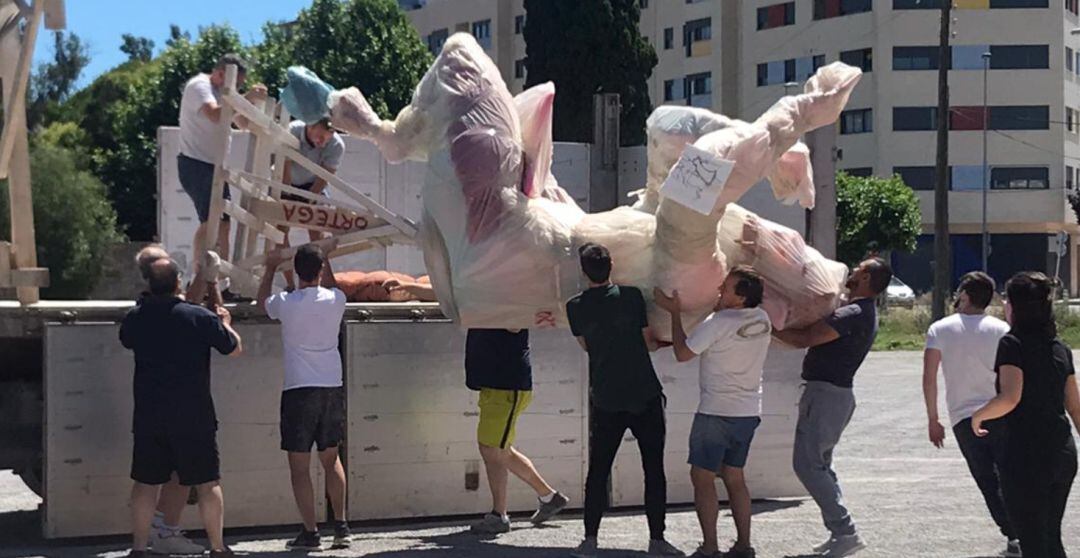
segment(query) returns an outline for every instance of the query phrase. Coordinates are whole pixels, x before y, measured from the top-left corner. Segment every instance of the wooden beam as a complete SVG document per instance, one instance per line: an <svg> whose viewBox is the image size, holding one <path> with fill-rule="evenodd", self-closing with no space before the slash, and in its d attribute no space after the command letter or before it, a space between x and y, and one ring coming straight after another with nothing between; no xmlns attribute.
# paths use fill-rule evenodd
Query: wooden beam
<svg viewBox="0 0 1080 558"><path fill-rule="evenodd" d="M402 234L391 225L386 225L381 227L350 233L336 237L339 246L362 241L374 241L380 237L391 238ZM265 254L251 257L234 265L247 269L252 269L263 264L265 260ZM295 254L297 247L293 246L282 250L282 258L290 258ZM326 238L313 243L326 250L331 244L332 238ZM331 253L332 257L338 255L337 251Z"/></svg>
<svg viewBox="0 0 1080 558"><path fill-rule="evenodd" d="M284 233L266 222L265 220L245 210L233 201L226 200L224 204L224 209L227 214L271 240L277 244L284 244Z"/></svg>
<svg viewBox="0 0 1080 558"><path fill-rule="evenodd" d="M271 175L271 182L276 185L282 183L284 179L284 169L286 162L286 158L282 150L280 145L275 145L273 152L273 167ZM276 115L271 113L271 119L280 125L287 125L290 119L289 113L282 103L276 103ZM281 193L279 188L275 186L268 189L268 193L271 198L276 200L280 198ZM264 252L274 249L275 247L268 239L264 243Z"/></svg>
<svg viewBox="0 0 1080 558"><path fill-rule="evenodd" d="M386 225L384 221L374 218L368 214L357 214L353 212L322 206L318 206L301 202L252 200L250 208L251 213L258 219L280 225L342 234L366 229L376 226Z"/></svg>
<svg viewBox="0 0 1080 558"><path fill-rule="evenodd" d="M410 237L414 237L418 231L416 225L409 220L398 215L379 204L339 177L304 156L297 150L285 145L284 150L291 161L300 165L316 176L325 180L330 185L364 206L378 217L397 227L400 231Z"/></svg>
<svg viewBox="0 0 1080 558"><path fill-rule="evenodd" d="M227 93L223 92L222 99L235 111L249 121L249 129L256 133L270 136L275 141L283 145L298 149L300 145L298 139L288 132L287 128L280 125L232 88Z"/></svg>
<svg viewBox="0 0 1080 558"><path fill-rule="evenodd" d="M242 179L274 189L284 193L288 193L317 203L323 205L329 205L344 210L351 211L360 215L372 215L371 211L365 207L359 205L355 205L344 201L330 198L321 194L315 194L308 190L298 188L268 179L258 177L244 172L232 171L232 176Z"/></svg>
<svg viewBox="0 0 1080 558"><path fill-rule="evenodd" d="M228 149L222 149L215 157L208 218L205 226L204 250L213 251L217 250L219 222L223 216L224 204L223 194L227 172L224 167ZM221 141L221 145L230 145L231 127L234 114L231 103L223 103L219 114L218 131ZM225 83L222 92L223 97L228 95L236 86L238 71L236 65L230 64L226 66ZM195 261L202 261L204 254L194 254Z"/></svg>
<svg viewBox="0 0 1080 558"><path fill-rule="evenodd" d="M4 116L5 120L0 141L0 179L7 178L14 147L16 134L26 135L25 108L27 88L29 80L34 47L44 8L44 2L39 0L34 2L30 15L28 16L14 76L6 76L7 79L13 79L13 86L9 89L10 99L5 99ZM10 56L11 52L3 55Z"/></svg>

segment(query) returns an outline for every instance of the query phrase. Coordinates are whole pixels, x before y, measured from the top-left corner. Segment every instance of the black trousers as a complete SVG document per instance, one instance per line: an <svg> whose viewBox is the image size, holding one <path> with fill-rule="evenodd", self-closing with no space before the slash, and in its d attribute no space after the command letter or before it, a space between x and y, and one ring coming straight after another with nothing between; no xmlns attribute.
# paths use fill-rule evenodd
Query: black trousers
<svg viewBox="0 0 1080 558"><path fill-rule="evenodd" d="M1018 534L1011 524L1007 509L1001 492L1000 475L996 465L999 446L996 429L992 429L990 435L980 438L972 432L970 417L956 424L953 429L959 448L966 461L971 474L982 494L986 505L995 523L1003 535L1010 540L1018 539Z"/></svg>
<svg viewBox="0 0 1080 558"><path fill-rule="evenodd" d="M602 517L609 503L609 481L614 460L626 430L629 429L637 440L640 451L645 480L645 504L651 540L663 539L665 527L666 501L666 479L664 471L664 450L666 435L666 423L663 397L657 397L645 410L637 414L625 412L609 412L590 405L590 442L588 471L585 489L585 503L584 520L586 537L593 537L597 535Z"/></svg>
<svg viewBox="0 0 1080 558"><path fill-rule="evenodd" d="M1077 472L1077 451L1073 446L1048 459L1041 459L1027 467L1010 464L1002 468L1002 489L1009 515L1018 533L1021 549L1025 558L1063 558L1067 557L1061 538L1061 526L1073 480Z"/></svg>

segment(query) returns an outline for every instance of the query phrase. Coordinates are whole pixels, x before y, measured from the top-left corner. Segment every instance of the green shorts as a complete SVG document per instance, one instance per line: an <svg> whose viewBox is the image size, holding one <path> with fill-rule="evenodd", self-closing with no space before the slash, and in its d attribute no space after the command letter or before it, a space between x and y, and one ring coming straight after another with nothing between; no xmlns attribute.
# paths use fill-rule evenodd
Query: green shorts
<svg viewBox="0 0 1080 558"><path fill-rule="evenodd" d="M480 417L477 432L477 437L479 444L489 447L505 449L513 444L515 437L515 427L519 416L529 405L532 399L532 391L505 390L488 388L481 388L478 402Z"/></svg>

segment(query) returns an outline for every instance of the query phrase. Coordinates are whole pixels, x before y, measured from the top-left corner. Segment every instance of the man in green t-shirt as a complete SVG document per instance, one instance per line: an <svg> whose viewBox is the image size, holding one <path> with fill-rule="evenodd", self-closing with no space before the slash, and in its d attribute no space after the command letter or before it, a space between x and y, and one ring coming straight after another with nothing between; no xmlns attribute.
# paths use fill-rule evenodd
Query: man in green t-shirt
<svg viewBox="0 0 1080 558"><path fill-rule="evenodd" d="M590 453L584 505L585 538L572 555L579 558L591 558L597 554L597 534L603 513L607 506L608 484L613 462L625 432L629 428L639 444L645 477L645 504L650 534L649 554L655 556L684 556L682 552L665 541L666 487L663 458L666 433L663 391L648 353L658 347L647 330L646 308L642 293L637 288L613 285L610 280L612 261L608 250L600 245L589 243L578 249L582 268L590 287L567 302L567 314L572 332L589 356L589 373Z"/></svg>

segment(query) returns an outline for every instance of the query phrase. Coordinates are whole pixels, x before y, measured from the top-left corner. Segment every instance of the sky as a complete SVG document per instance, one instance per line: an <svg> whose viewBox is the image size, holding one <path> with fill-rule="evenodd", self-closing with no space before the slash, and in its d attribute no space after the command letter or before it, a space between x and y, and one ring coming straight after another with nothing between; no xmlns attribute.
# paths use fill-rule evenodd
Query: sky
<svg viewBox="0 0 1080 558"><path fill-rule="evenodd" d="M292 20L301 9L310 5L310 0L66 0L67 30L78 34L89 46L90 63L78 80L79 87L89 84L94 78L126 60L127 56L119 50L122 35L126 33L150 38L155 44L155 54L160 52L169 35L169 25L175 23L195 37L200 26L228 23L238 31L241 39L246 45L261 40L261 25L267 21ZM34 52L35 64L50 60L53 54L53 37L42 28Z"/></svg>

